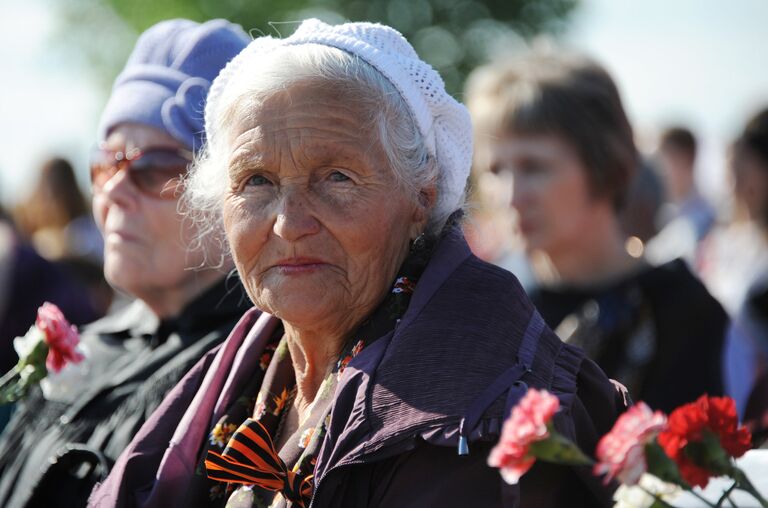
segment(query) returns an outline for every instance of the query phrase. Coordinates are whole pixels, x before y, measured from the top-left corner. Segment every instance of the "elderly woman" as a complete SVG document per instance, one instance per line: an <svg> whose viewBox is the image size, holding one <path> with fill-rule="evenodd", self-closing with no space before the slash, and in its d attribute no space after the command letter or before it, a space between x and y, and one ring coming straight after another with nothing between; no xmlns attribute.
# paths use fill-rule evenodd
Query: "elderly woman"
<svg viewBox="0 0 768 508"><path fill-rule="evenodd" d="M378 24L359 23L331 26L309 19L288 39L258 38L225 69L213 85L206 110L208 152L188 180L189 201L223 233L247 291L258 309L247 314L218 352L204 359L171 393L120 458L111 475L90 497L92 506L414 506L516 506L520 499L529 506L593 506L607 500L598 483L580 480L585 471L539 464L518 486L506 485L486 461L504 418L528 385L549 389L562 399L556 425L590 452L599 434L609 429L620 407L616 392L603 373L576 348L562 344L544 324L512 275L472 257L458 226L471 156L471 131L467 111L446 93L441 79L396 31Z"/></svg>
<svg viewBox="0 0 768 508"><path fill-rule="evenodd" d="M80 333L87 360L68 372L64 372L26 400L0 439L0 506L83 506L94 484L105 477L111 465L166 394L209 349L223 341L248 307L237 279L225 277L226 263L219 268L206 265L203 253L219 259L222 248L212 244L206 250L190 254L188 240L196 235L196 229L184 223L179 211L179 195L173 191L195 152L204 143L201 109L209 85L221 68L247 45L247 37L240 27L221 20L200 24L184 20L171 20L154 26L141 36L126 66L116 82L101 119L102 144L92 158L93 214L105 240L104 273L109 283L137 300L85 327Z"/></svg>
<svg viewBox="0 0 768 508"><path fill-rule="evenodd" d="M598 64L574 55L535 53L478 70L468 85L470 104L481 140L490 154L487 167L477 169L495 174L501 182L511 182L511 204L518 212L520 229L532 258L546 259L545 270L538 269L536 286L528 293L549 326L565 341L580 346L613 378L626 385L635 399L667 412L706 393L722 394L720 359L727 318L723 310L681 259L654 268L644 261L622 230L621 217L631 182L639 163L631 128L614 81Z"/></svg>

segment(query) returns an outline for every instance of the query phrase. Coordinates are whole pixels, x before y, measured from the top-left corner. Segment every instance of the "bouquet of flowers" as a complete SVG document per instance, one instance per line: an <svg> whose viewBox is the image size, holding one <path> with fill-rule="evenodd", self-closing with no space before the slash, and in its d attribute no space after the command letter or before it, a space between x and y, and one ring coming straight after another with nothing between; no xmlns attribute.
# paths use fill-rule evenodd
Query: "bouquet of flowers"
<svg viewBox="0 0 768 508"><path fill-rule="evenodd" d="M68 363L80 363L84 357L78 347L79 337L76 328L67 321L61 311L56 305L46 302L39 308L35 323L24 336L14 339L14 347L19 357L18 363L7 373L0 378L0 404L12 403L24 397L32 386L39 383L51 372L59 373Z"/></svg>
<svg viewBox="0 0 768 508"><path fill-rule="evenodd" d="M727 397L701 397L696 401L677 408L668 417L659 411L652 411L643 401L636 404L618 418L612 430L599 441L596 451L596 462L581 452L576 445L555 431L551 420L559 407L559 400L549 392L530 389L513 410L503 428L500 440L489 456L488 465L500 468L501 476L509 483L517 483L537 460L574 465L591 465L595 475L604 475L605 484L616 478L621 484L614 497L618 506L672 507L671 500L683 490L700 499L704 506L721 507L727 501L730 506L736 506L730 496L734 490L742 490L750 494L760 506L768 508L768 503L752 484L746 474L736 466L734 459L742 456L751 447L751 435L747 429L738 425L734 400ZM716 502L711 502L700 495L693 487L705 487L711 477L728 476L733 481Z"/></svg>

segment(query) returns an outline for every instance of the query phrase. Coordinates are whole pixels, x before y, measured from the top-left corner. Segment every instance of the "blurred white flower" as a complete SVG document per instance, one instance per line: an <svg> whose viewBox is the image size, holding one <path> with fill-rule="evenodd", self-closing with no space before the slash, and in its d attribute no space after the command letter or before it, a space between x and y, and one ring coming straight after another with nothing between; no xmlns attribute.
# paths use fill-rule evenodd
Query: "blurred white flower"
<svg viewBox="0 0 768 508"><path fill-rule="evenodd" d="M667 483L645 472L641 477L637 485L633 486L621 485L614 494L613 498L616 503L613 508L648 508L652 506L655 500L651 493L655 494L662 498L664 501L668 502L675 498L681 491L680 487Z"/></svg>
<svg viewBox="0 0 768 508"><path fill-rule="evenodd" d="M39 383L44 396L47 400L69 403L73 402L82 392L83 386L87 386L87 379L90 368L90 351L86 345L80 342L76 349L85 359L78 363L68 362L59 372L49 371L46 377Z"/></svg>
<svg viewBox="0 0 768 508"><path fill-rule="evenodd" d="M13 341L14 348L17 354L20 359L28 357L33 350L40 342L44 340L44 335L34 324L23 337L16 337Z"/></svg>

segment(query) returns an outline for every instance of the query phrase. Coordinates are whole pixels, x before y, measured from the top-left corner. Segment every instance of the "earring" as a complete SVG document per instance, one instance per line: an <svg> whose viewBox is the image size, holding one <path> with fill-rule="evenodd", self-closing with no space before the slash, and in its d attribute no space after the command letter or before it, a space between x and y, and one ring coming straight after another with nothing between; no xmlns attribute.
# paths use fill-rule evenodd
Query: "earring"
<svg viewBox="0 0 768 508"><path fill-rule="evenodd" d="M426 241L425 234L421 233L412 241L411 248L411 252L417 252L423 250L425 247Z"/></svg>

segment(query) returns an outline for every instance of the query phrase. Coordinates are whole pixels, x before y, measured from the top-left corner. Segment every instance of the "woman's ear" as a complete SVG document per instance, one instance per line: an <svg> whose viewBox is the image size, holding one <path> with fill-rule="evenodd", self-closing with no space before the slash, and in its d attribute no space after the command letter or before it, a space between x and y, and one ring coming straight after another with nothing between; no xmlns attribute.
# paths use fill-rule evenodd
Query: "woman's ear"
<svg viewBox="0 0 768 508"><path fill-rule="evenodd" d="M431 185L422 189L419 193L419 201L421 205L425 207L428 211L432 209L436 201L437 193L436 187L433 183Z"/></svg>
<svg viewBox="0 0 768 508"><path fill-rule="evenodd" d="M417 235L423 232L427 221L436 202L437 196L436 185L431 185L421 189L417 195L416 206L414 207L413 224Z"/></svg>

